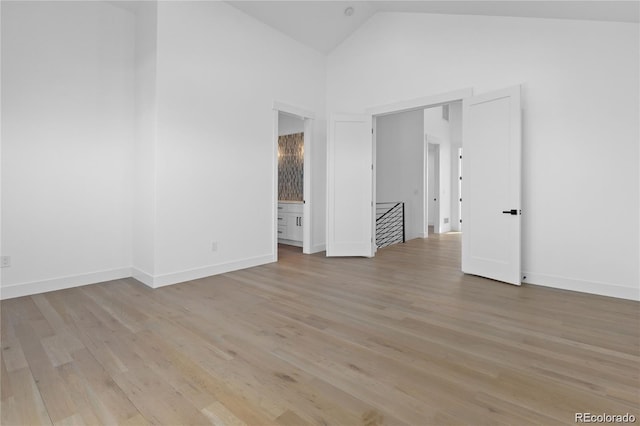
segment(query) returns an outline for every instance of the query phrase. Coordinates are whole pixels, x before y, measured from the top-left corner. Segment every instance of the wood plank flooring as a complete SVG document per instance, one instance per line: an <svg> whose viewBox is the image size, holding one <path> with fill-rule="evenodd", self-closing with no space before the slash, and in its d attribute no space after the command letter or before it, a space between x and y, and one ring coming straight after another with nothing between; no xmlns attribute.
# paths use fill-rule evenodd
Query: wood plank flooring
<svg viewBox="0 0 640 426"><path fill-rule="evenodd" d="M328 259L322 254L304 256L296 248L280 247L280 262L154 290L130 279L1 301L1 424L6 425L150 424L279 425L327 425L574 424L574 412L618 414L631 413L640 419L640 318L639 303L533 286L516 287L460 273L460 235L448 234L382 249L374 259L350 258Z"/></svg>

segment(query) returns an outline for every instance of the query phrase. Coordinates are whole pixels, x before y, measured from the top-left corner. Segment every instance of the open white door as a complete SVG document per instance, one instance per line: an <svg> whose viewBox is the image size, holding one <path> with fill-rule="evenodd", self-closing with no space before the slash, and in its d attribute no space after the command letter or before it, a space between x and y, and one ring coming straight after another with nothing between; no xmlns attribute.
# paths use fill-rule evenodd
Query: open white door
<svg viewBox="0 0 640 426"><path fill-rule="evenodd" d="M516 285L521 284L521 236L520 232L521 212L521 111L520 86L463 99L463 138L464 154L463 199L462 268L463 272L493 279Z"/></svg>
<svg viewBox="0 0 640 426"><path fill-rule="evenodd" d="M370 257L374 255L373 231L373 176L372 165L373 157L372 120L370 115L333 115L330 120L327 156L328 170L327 231L326 256L363 256Z"/></svg>

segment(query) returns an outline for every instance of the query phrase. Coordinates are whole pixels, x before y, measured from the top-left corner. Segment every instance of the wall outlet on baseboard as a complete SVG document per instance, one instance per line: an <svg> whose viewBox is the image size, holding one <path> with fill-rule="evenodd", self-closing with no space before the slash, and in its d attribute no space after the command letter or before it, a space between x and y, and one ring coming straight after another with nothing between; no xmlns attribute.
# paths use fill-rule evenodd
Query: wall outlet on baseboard
<svg viewBox="0 0 640 426"><path fill-rule="evenodd" d="M444 224L448 224L449 222L449 218L444 218Z"/></svg>
<svg viewBox="0 0 640 426"><path fill-rule="evenodd" d="M217 252L218 248L218 243L219 242L215 241L213 243L212 241L211 247L211 251L213 252Z"/></svg>
<svg viewBox="0 0 640 426"><path fill-rule="evenodd" d="M9 256L1 256L0 259L0 266L1 268L10 267L11 265L11 257Z"/></svg>

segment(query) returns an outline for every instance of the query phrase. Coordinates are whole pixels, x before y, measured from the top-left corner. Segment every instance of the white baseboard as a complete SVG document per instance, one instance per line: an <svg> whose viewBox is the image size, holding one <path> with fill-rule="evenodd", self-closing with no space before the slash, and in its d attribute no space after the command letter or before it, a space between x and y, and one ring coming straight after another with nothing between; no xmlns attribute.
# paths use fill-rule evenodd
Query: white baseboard
<svg viewBox="0 0 640 426"><path fill-rule="evenodd" d="M195 269L155 276L136 268L128 267L50 279L46 280L22 283L0 287L0 300L8 299L53 291L131 277L152 288L156 288L242 269L248 268L274 262L274 255L266 255L217 265L213 265Z"/></svg>
<svg viewBox="0 0 640 426"><path fill-rule="evenodd" d="M326 251L326 244L319 244L311 247L310 255L311 254L317 253L319 252Z"/></svg>
<svg viewBox="0 0 640 426"><path fill-rule="evenodd" d="M523 283L574 291L594 294L617 298L640 301L640 287L629 287L612 284L579 280L563 277L527 272L522 272L526 278Z"/></svg>
<svg viewBox="0 0 640 426"><path fill-rule="evenodd" d="M267 255L247 259L156 276L155 277L139 269L127 267L38 281L15 284L0 288L0 300L8 299L75 287L131 277L152 288L157 288L178 283L220 274L274 262L274 255ZM640 301L640 287L629 287L606 283L577 280L569 278L529 272L522 272L525 277L524 283L606 296L617 298ZM325 250L325 244L312 246L312 252L317 253Z"/></svg>
<svg viewBox="0 0 640 426"><path fill-rule="evenodd" d="M148 286L149 287L154 288L154 279L153 275L134 267L133 269L132 267L132 278L133 278Z"/></svg>
<svg viewBox="0 0 640 426"><path fill-rule="evenodd" d="M129 267L115 269L62 277L45 280L22 283L0 287L0 300L8 299L36 294L75 287L131 277L133 270Z"/></svg>
<svg viewBox="0 0 640 426"><path fill-rule="evenodd" d="M274 257L271 253L270 255L260 256L252 258L220 264L207 266L183 271L154 276L152 279L152 288L157 288L170 285L202 278L248 268L274 262Z"/></svg>

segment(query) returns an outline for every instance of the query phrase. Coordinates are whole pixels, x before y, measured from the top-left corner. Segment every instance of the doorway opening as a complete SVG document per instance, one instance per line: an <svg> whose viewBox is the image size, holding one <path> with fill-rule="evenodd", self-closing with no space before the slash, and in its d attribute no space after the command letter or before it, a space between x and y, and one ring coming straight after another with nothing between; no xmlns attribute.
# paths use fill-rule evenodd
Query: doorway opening
<svg viewBox="0 0 640 426"><path fill-rule="evenodd" d="M278 222L278 244L298 247L302 248L304 237L303 233L304 221L303 205L304 201L304 119L279 111L278 122Z"/></svg>
<svg viewBox="0 0 640 426"><path fill-rule="evenodd" d="M459 102L472 96L472 89L463 89L436 95L366 109L364 114L330 114L327 143L327 212L326 253L327 257L338 256L353 256L374 257L378 247L376 233L377 189L382 156L377 153L378 135L378 122L383 122L386 116L402 113L416 112L419 117L426 108L435 108L447 104ZM417 203L423 213L427 206L425 185L426 181L424 162L426 157L424 141L424 128L421 122L416 144L419 153L411 157L411 161L421 166L418 190L421 202ZM427 234L427 224L424 213L421 222L423 233ZM396 167L397 173L404 173L404 163Z"/></svg>
<svg viewBox="0 0 640 426"><path fill-rule="evenodd" d="M278 260L278 247L285 244L290 251L297 251L307 254L311 253L311 232L312 226L311 205L311 153L313 114L298 108L282 104L274 103L274 188L273 192L274 216L274 236L273 245L274 261Z"/></svg>
<svg viewBox="0 0 640 426"><path fill-rule="evenodd" d="M403 238L391 238L389 229L397 229L401 235L400 227L393 228L385 221L389 216L393 217L392 211L385 213L392 206L399 205L403 207L403 228L407 240L418 238L427 238L430 233L445 233L460 229L451 223L459 217L460 204L453 202L459 198L458 181L458 164L455 160L457 148L462 145L461 136L462 132L461 101L399 112L392 112L374 117L375 173L375 192L376 214L375 237L377 248L385 247L389 244L379 244L386 241L403 242Z"/></svg>
<svg viewBox="0 0 640 426"><path fill-rule="evenodd" d="M517 285L521 284L521 152L522 134L521 86L517 85L474 96L469 89L372 108L364 114L331 114L327 148L327 256L375 256L377 245L375 241L376 225L376 121L386 115L455 103L461 100L464 117L465 166L463 211L465 226L462 242L461 268L463 272ZM452 151L450 146L448 161L441 146L439 154L439 171L440 211L448 207L457 208L456 196L452 198L449 190L449 202L443 200L445 176L451 175ZM440 214L439 220L444 224L444 218L451 218ZM448 175L443 167L449 167Z"/></svg>

